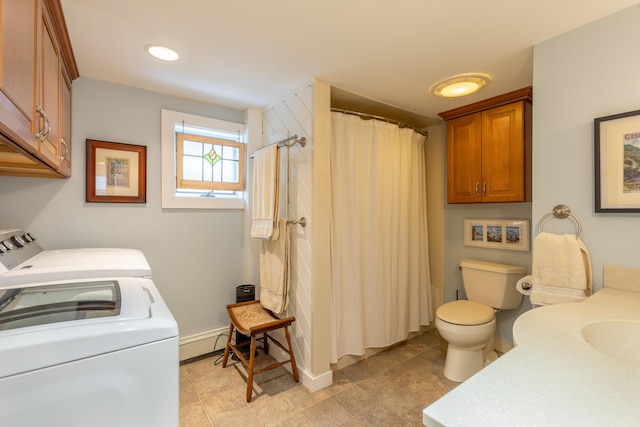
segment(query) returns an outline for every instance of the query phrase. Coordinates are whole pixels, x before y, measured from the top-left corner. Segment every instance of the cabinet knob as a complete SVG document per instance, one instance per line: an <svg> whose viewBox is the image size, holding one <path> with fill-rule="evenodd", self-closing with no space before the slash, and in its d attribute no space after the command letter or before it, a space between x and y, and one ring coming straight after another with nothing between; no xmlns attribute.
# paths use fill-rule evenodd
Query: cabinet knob
<svg viewBox="0 0 640 427"><path fill-rule="evenodd" d="M486 197L487 195L487 182L483 182L483 196Z"/></svg>
<svg viewBox="0 0 640 427"><path fill-rule="evenodd" d="M478 182L476 182L475 187L475 196L476 198L480 197L480 189L479 191L480 183Z"/></svg>

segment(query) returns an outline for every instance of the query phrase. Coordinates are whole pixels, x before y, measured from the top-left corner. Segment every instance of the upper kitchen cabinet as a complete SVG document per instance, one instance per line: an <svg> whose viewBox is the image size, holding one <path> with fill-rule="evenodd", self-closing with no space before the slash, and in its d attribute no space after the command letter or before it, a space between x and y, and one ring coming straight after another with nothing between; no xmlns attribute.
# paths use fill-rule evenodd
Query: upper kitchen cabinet
<svg viewBox="0 0 640 427"><path fill-rule="evenodd" d="M531 195L531 110L532 88L528 87L523 89L439 114L447 123L447 193L448 203L470 203L521 202L530 201Z"/></svg>
<svg viewBox="0 0 640 427"><path fill-rule="evenodd" d="M68 36L59 0L0 0L1 32L0 61L0 174L22 176L67 177L71 175L70 161L71 137L71 82L79 75Z"/></svg>

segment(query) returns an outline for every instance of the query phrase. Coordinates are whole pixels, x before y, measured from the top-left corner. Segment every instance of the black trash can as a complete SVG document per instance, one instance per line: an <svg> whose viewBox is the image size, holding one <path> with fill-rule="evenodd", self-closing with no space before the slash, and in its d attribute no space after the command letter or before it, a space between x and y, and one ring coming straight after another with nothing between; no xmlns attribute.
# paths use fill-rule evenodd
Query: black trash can
<svg viewBox="0 0 640 427"><path fill-rule="evenodd" d="M251 284L245 284L236 287L236 303L250 301L255 300L255 286ZM246 342L250 341L251 337L240 333L236 329L235 334L235 341L236 345ZM249 357L250 349L248 345L240 349L247 360ZM233 359L238 360L234 354Z"/></svg>

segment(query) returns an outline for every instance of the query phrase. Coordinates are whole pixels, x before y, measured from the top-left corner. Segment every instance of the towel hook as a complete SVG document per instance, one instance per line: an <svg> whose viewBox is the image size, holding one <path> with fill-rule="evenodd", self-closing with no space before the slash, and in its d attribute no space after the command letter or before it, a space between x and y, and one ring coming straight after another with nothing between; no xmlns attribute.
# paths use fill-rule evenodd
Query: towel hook
<svg viewBox="0 0 640 427"><path fill-rule="evenodd" d="M288 219L287 224L292 224L296 225L297 224L302 225L302 227L306 227L307 223L307 221L305 217L302 217L298 220L289 220Z"/></svg>
<svg viewBox="0 0 640 427"><path fill-rule="evenodd" d="M549 216L552 215L557 218L562 219L569 217L574 220L577 226L576 238L581 235L582 227L580 220L575 216L571 213L571 209L566 205L561 204L555 206L552 211L546 214L541 217L538 223L538 233L542 232L541 226L543 221Z"/></svg>

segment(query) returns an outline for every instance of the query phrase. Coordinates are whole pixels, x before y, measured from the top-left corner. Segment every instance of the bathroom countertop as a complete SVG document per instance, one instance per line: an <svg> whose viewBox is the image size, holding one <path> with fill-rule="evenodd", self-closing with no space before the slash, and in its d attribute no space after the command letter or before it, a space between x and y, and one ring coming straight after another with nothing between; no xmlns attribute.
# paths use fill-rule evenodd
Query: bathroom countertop
<svg viewBox="0 0 640 427"><path fill-rule="evenodd" d="M581 333L583 326L609 320L629 320L640 321L640 292L604 288L582 302L540 307L526 312L516 320L513 330L517 346L423 410L423 424L428 427L511 426L638 426L640 418L640 371L612 359L598 352L585 341Z"/></svg>

